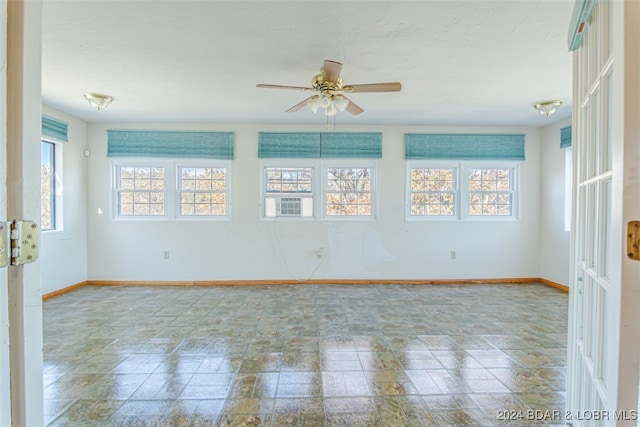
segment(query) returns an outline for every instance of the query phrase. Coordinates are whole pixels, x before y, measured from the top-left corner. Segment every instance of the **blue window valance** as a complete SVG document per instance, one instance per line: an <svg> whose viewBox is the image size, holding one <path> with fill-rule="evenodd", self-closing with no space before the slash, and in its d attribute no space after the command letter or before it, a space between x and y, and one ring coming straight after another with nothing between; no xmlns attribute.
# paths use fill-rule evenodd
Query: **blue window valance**
<svg viewBox="0 0 640 427"><path fill-rule="evenodd" d="M321 133L321 158L382 158L382 133L337 133Z"/></svg>
<svg viewBox="0 0 640 427"><path fill-rule="evenodd" d="M320 133L283 133L259 132L258 158L320 158Z"/></svg>
<svg viewBox="0 0 640 427"><path fill-rule="evenodd" d="M263 158L382 158L382 133L335 132L319 133L295 133L259 132L258 157Z"/></svg>
<svg viewBox="0 0 640 427"><path fill-rule="evenodd" d="M68 142L68 123L66 122L49 116L43 115L42 118L41 131L43 139L50 140L56 142Z"/></svg>
<svg viewBox="0 0 640 427"><path fill-rule="evenodd" d="M183 158L200 158L233 159L234 137L232 132L182 131L153 131L131 130L108 130L108 144L107 157L160 157Z"/></svg>
<svg viewBox="0 0 640 427"><path fill-rule="evenodd" d="M405 134L405 159L436 159L459 160L525 160L525 134Z"/></svg>
<svg viewBox="0 0 640 427"><path fill-rule="evenodd" d="M571 126L566 126L568 127L561 128L560 131L561 136L560 139L560 148L564 148L571 147L572 145L572 130Z"/></svg>

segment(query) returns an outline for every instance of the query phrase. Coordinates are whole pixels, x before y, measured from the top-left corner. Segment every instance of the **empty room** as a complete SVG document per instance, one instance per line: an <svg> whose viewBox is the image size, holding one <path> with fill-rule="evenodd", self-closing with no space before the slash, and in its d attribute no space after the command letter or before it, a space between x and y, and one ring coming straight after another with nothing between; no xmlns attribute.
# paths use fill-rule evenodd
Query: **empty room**
<svg viewBox="0 0 640 427"><path fill-rule="evenodd" d="M639 144L640 78L637 74L640 8L634 1L549 0L545 1L148 1L0 0L4 23L1 115L5 142L0 150L6 184L0 187L0 262L3 266L0 312L0 425L31 426L377 426L638 425L640 235Z"/></svg>

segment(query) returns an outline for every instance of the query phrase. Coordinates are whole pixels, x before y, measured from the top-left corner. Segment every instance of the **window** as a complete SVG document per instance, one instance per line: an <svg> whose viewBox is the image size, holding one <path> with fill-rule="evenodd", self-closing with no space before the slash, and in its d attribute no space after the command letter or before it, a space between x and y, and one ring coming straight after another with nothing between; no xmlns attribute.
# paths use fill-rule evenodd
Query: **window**
<svg viewBox="0 0 640 427"><path fill-rule="evenodd" d="M410 198L409 215L412 217L454 217L457 213L456 198L457 200L457 169L454 167L438 168L418 167L409 169L409 186Z"/></svg>
<svg viewBox="0 0 640 427"><path fill-rule="evenodd" d="M268 218L279 217L297 217L306 218L313 217L313 168L309 167L264 167L264 216Z"/></svg>
<svg viewBox="0 0 640 427"><path fill-rule="evenodd" d="M56 185L56 144L48 141L42 141L41 146L41 229L44 231L57 229L56 212L57 211L56 194L57 190Z"/></svg>
<svg viewBox="0 0 640 427"><path fill-rule="evenodd" d="M114 218L155 218L160 219L229 218L229 164L219 164L191 163L187 161L154 160L114 162Z"/></svg>
<svg viewBox="0 0 640 427"><path fill-rule="evenodd" d="M119 216L164 216L166 211L165 202L165 168L160 166L141 167L135 166L122 166L117 168L117 203Z"/></svg>
<svg viewBox="0 0 640 427"><path fill-rule="evenodd" d="M485 216L504 216L508 217L513 215L513 196L514 192L513 177L513 168L478 168L470 167L467 174L468 192L468 216L472 217Z"/></svg>
<svg viewBox="0 0 640 427"><path fill-rule="evenodd" d="M373 217L373 188L372 181L373 167L326 167L325 202L325 215L328 217L340 216L359 217Z"/></svg>
<svg viewBox="0 0 640 427"><path fill-rule="evenodd" d="M374 167L369 165L345 166L333 163L329 166L320 160L298 160L294 161L280 161L263 163L262 196L262 218L312 219L317 218L335 218L370 219L374 217L375 210L374 199ZM316 204L316 199L324 202ZM316 175L318 170L323 172Z"/></svg>
<svg viewBox="0 0 640 427"><path fill-rule="evenodd" d="M407 169L407 219L450 219L454 220L467 219L515 219L517 215L517 168L515 164L503 162L492 164L469 161L452 164L440 164L436 162L409 162Z"/></svg>
<svg viewBox="0 0 640 427"><path fill-rule="evenodd" d="M227 215L227 176L226 168L222 167L178 167L180 202L180 215L185 216L223 216Z"/></svg>

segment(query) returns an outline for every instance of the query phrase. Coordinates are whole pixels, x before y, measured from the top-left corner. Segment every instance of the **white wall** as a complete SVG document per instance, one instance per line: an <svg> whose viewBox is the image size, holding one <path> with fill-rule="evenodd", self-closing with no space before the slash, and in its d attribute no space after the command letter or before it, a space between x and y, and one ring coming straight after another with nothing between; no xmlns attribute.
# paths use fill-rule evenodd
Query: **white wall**
<svg viewBox="0 0 640 427"><path fill-rule="evenodd" d="M368 127L340 127L339 131L383 131L383 157L379 164L379 214L376 222L332 221L309 223L271 222L259 220L259 201L260 163L257 157L257 132L262 131L321 131L322 127L305 126L145 124L114 123L88 125L88 139L92 154L89 160L88 233L88 280L177 280L306 279L317 265L312 251L320 247L327 247L327 256L312 278L444 279L451 278L518 278L539 277L539 267L540 130L535 128ZM137 129L222 130L235 132L235 156L231 170L232 222L114 221L110 219L110 162L106 155L107 140L106 129ZM526 160L520 167L521 214L518 222L404 222L405 187L404 132L493 132L526 133ZM170 260L162 259L165 250L171 251ZM457 260L450 260L451 250L457 251Z"/></svg>
<svg viewBox="0 0 640 427"><path fill-rule="evenodd" d="M87 169L88 159L84 157L83 152L86 147L87 131L87 123L76 118L44 106L43 114L63 120L69 123L68 130L68 143L60 145L63 151L63 158L62 178L63 183L62 194L63 205L62 209L63 229L43 232L40 257L42 269L42 293L46 294L85 281L87 277Z"/></svg>
<svg viewBox="0 0 640 427"><path fill-rule="evenodd" d="M571 125L570 119L542 128L541 179L540 230L540 277L569 287L570 251L570 232L565 230L565 150L560 148L560 128Z"/></svg>

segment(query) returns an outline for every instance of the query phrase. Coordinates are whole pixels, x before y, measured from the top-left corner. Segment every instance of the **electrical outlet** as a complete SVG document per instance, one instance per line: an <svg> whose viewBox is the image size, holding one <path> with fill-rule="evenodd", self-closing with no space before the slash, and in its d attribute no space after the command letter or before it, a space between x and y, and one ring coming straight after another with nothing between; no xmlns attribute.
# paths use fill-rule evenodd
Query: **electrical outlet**
<svg viewBox="0 0 640 427"><path fill-rule="evenodd" d="M450 258L455 260L457 257L456 251L451 251L450 254Z"/></svg>
<svg viewBox="0 0 640 427"><path fill-rule="evenodd" d="M164 251L163 258L165 259L169 259L170 257L170 251L166 250L168 251Z"/></svg>

